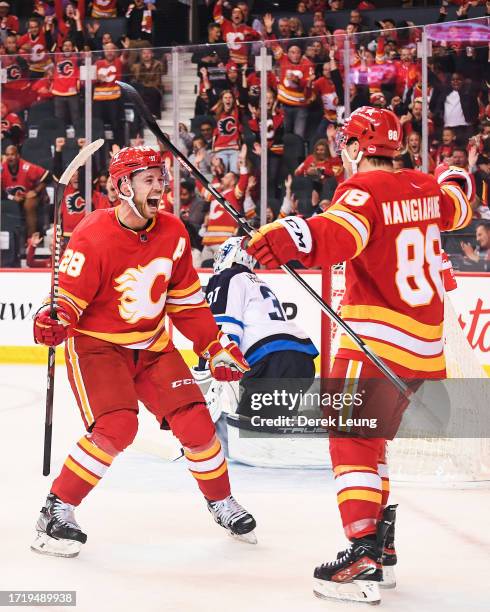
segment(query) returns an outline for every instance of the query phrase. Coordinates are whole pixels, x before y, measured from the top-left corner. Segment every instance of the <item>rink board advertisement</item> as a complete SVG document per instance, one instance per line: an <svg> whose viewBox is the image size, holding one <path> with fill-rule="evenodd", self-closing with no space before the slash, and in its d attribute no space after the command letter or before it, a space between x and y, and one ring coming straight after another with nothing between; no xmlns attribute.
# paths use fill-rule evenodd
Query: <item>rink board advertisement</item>
<svg viewBox="0 0 490 612"><path fill-rule="evenodd" d="M32 339L32 318L44 297L49 294L50 280L50 272L43 270L0 271L1 296L0 301L0 362L9 363L44 363L46 352L44 348L34 346ZM490 372L490 277L482 273L457 274L458 288L450 294L451 299L466 337L481 364ZM321 321L320 310L313 300L292 278L281 272L259 272L266 280L281 302L287 316L305 330L319 348L320 344ZM192 361L191 343L174 329L173 338L176 345ZM312 271L303 274L307 281L315 291L321 292L321 276L319 272ZM209 272L201 272L200 276L203 287L208 283Z"/></svg>

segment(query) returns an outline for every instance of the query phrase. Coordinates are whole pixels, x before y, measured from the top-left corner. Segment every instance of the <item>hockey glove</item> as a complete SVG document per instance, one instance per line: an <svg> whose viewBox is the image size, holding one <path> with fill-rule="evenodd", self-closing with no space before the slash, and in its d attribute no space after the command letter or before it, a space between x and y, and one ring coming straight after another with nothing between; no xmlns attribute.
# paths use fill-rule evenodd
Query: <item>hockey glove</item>
<svg viewBox="0 0 490 612"><path fill-rule="evenodd" d="M449 166L444 163L437 166L434 172L434 176L436 177L438 183L442 186L446 184L456 183L465 194L469 202L473 201L474 191L473 182L471 176L465 169L454 166Z"/></svg>
<svg viewBox="0 0 490 612"><path fill-rule="evenodd" d="M203 358L208 359L209 366L212 376L219 381L233 381L240 380L245 372L251 369L249 366L236 343L232 341L224 334L220 331L216 340L210 343L202 354Z"/></svg>
<svg viewBox="0 0 490 612"><path fill-rule="evenodd" d="M43 305L34 316L34 340L36 344L42 344L48 346L56 346L62 343L67 338L67 325L68 315L59 307L55 306L56 319L50 318L50 305Z"/></svg>
<svg viewBox="0 0 490 612"><path fill-rule="evenodd" d="M298 258L302 254L307 254L311 252L312 246L312 239L310 230L307 223L300 217L287 217L278 221L262 226L246 245L247 252L268 268L271 269L277 268L281 265Z"/></svg>

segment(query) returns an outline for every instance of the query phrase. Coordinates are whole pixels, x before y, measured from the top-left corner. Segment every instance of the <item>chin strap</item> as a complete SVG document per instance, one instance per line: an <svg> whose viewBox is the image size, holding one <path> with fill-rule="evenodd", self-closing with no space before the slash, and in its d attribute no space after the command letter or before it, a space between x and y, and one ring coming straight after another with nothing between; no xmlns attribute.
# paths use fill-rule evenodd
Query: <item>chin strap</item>
<svg viewBox="0 0 490 612"><path fill-rule="evenodd" d="M130 190L130 195L128 196L123 195L119 189L119 198L125 201L129 205L132 210L139 218L144 220L145 218L141 215L133 201L134 196L134 192L132 187L130 181L126 181Z"/></svg>
<svg viewBox="0 0 490 612"><path fill-rule="evenodd" d="M352 168L352 172L353 174L357 173L358 165L363 155L363 151L359 150L357 157L354 159L351 158L348 153L346 148L342 149L341 154L349 163L351 163Z"/></svg>

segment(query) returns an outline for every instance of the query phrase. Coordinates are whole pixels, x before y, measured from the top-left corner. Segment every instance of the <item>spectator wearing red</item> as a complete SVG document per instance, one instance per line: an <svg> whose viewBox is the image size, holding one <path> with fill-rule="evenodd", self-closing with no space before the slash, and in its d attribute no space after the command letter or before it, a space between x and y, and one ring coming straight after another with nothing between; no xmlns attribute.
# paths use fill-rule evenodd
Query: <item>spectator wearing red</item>
<svg viewBox="0 0 490 612"><path fill-rule="evenodd" d="M220 94L218 102L213 108L214 113L216 120L216 125L213 136L213 150L222 160L226 170L234 173L238 172L238 153L240 149L242 128L239 111L236 102L236 100L231 91L225 90Z"/></svg>
<svg viewBox="0 0 490 612"><path fill-rule="evenodd" d="M334 177L339 182L343 175L343 167L341 159L338 157L330 158L329 147L326 139L320 139L315 143L312 154L308 155L295 171L295 176L303 176L311 178L313 182L321 184L330 177Z"/></svg>
<svg viewBox="0 0 490 612"><path fill-rule="evenodd" d="M395 94L398 95L405 101L409 90L413 88L421 79L421 68L419 64L413 60L412 53L408 47L402 47L400 51L400 59L395 61Z"/></svg>
<svg viewBox="0 0 490 612"><path fill-rule="evenodd" d="M292 44L285 55L280 46L273 45L274 56L278 63L280 71L278 86L278 101L282 103L285 112L284 129L286 133L293 132L300 137L304 138L308 113L308 104L311 93L311 86L314 79L314 67L311 61L302 57L302 50L298 45Z"/></svg>
<svg viewBox="0 0 490 612"><path fill-rule="evenodd" d="M2 196L15 201L23 208L25 215L27 237L30 237L37 229L37 210L43 194L47 182L50 178L50 172L46 169L22 159L16 146L11 145L6 148L5 155L5 160L2 165L2 180L1 184L2 192Z"/></svg>
<svg viewBox="0 0 490 612"><path fill-rule="evenodd" d="M202 229L203 238L202 242L203 246L202 257L203 261L213 258L215 253L219 246L229 238L237 233L238 229L238 225L234 219L225 210L218 201L209 196L206 200L209 201L210 208ZM225 173L220 182L220 184L217 188L220 192L237 211L243 213L243 203L248 181L249 175L246 163L246 146L244 145L241 150L238 162L239 170L239 174L231 172Z"/></svg>
<svg viewBox="0 0 490 612"><path fill-rule="evenodd" d="M442 131L441 143L437 147L434 152L435 161L437 165L441 164L446 157L452 157L453 151L456 145L456 138L454 130L451 128L444 128Z"/></svg>
<svg viewBox="0 0 490 612"><path fill-rule="evenodd" d="M322 76L313 82L313 91L316 97L321 101L324 117L318 129L324 131L329 123L335 123L337 120L337 109L339 102L335 86L331 78L331 69L336 69L336 65L333 59L333 49L332 52L332 59L334 63L331 61L323 63Z"/></svg>
<svg viewBox="0 0 490 612"><path fill-rule="evenodd" d="M51 42L55 41L55 44L50 45L52 50L57 49L61 49L65 40L70 40L77 49L82 49L84 44L83 27L81 12L70 3L65 6L64 11L58 10L61 8L58 4L57 17L57 30L55 30L53 19L48 17L45 21L45 30Z"/></svg>
<svg viewBox="0 0 490 612"><path fill-rule="evenodd" d="M2 149L5 149L5 142L9 141L17 147L23 143L25 136L25 129L23 123L17 113L9 112L6 104L2 102L0 107L1 111L1 127Z"/></svg>
<svg viewBox="0 0 490 612"><path fill-rule="evenodd" d="M94 114L102 119L105 123L109 123L112 128L114 136L114 140L121 148L124 143L124 139L122 115L121 90L116 81L122 80L123 73L125 62L125 54L119 57L117 47L112 43L104 45L104 55L102 59L97 60L95 64L96 76L93 95L94 105Z"/></svg>
<svg viewBox="0 0 490 612"><path fill-rule="evenodd" d="M253 71L246 77L247 89L247 102L255 106L260 105L261 79L261 71ZM278 84L277 79L273 71L267 71L266 79L267 85L267 89L277 93L277 86Z"/></svg>
<svg viewBox="0 0 490 612"><path fill-rule="evenodd" d="M80 116L80 102L79 98L80 84L79 55L75 53L75 48L71 40L65 40L62 45L61 52L55 55L55 61L52 92L54 99L54 115L66 124L73 124L79 120Z"/></svg>
<svg viewBox="0 0 490 612"><path fill-rule="evenodd" d="M10 12L10 4L7 0L2 0L0 3L0 28L1 38L4 39L6 35L17 35L19 31L19 21L17 16L9 14Z"/></svg>
<svg viewBox="0 0 490 612"><path fill-rule="evenodd" d="M92 0L91 3L92 7L91 12L91 17L97 19L103 19L108 18L117 17L117 0Z"/></svg>
<svg viewBox="0 0 490 612"><path fill-rule="evenodd" d="M27 33L20 37L17 42L18 47L21 53L28 53L27 61L29 66L30 76L31 79L41 78L44 74L46 68L52 61L48 53L49 51L48 44L45 33L39 19L33 18L29 18L27 25Z"/></svg>
<svg viewBox="0 0 490 612"><path fill-rule="evenodd" d="M26 256L26 265L30 268L51 268L52 261L51 257L36 257L35 252L37 248L43 240L39 232L34 232L31 237L27 239ZM46 233L44 240L44 243L48 245L49 251L51 254L53 234L52 226Z"/></svg>
<svg viewBox="0 0 490 612"><path fill-rule="evenodd" d="M247 64L250 51L250 46L249 42L260 40L261 36L257 31L245 24L244 15L242 9L235 5L231 12L231 19L226 19L223 15L223 0L217 0L213 12L213 17L215 21L221 25L224 39L228 46L231 60L240 65Z"/></svg>
<svg viewBox="0 0 490 612"><path fill-rule="evenodd" d="M409 112L400 118L400 122L403 128L404 137L407 138L409 134L415 131L422 135L422 99L416 99L413 103L409 105ZM433 135L434 131L434 126L433 122L429 117L428 122L428 134L430 139Z"/></svg>
<svg viewBox="0 0 490 612"><path fill-rule="evenodd" d="M54 98L53 97L52 89L53 85L53 80L54 68L53 64L51 64L45 68L44 76L32 82L30 89L30 99L32 104L33 104Z"/></svg>
<svg viewBox="0 0 490 612"><path fill-rule="evenodd" d="M226 78L224 86L216 89L218 94L225 90L228 90L232 92L239 107L242 108L246 106L247 98L246 64L239 65L232 61L229 61L226 66Z"/></svg>

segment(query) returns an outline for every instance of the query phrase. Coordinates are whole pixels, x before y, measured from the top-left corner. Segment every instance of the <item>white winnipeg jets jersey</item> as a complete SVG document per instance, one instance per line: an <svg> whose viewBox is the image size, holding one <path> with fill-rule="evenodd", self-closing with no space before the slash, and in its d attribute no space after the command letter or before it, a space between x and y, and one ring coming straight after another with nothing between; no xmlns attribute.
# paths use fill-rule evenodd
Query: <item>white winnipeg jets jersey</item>
<svg viewBox="0 0 490 612"><path fill-rule="evenodd" d="M206 289L206 298L218 324L224 333L236 341L249 364L253 365L271 353L288 350L306 353L315 357L319 354L311 340L295 323L288 321L280 302L264 280L251 271L245 266L236 264L211 278Z"/></svg>

